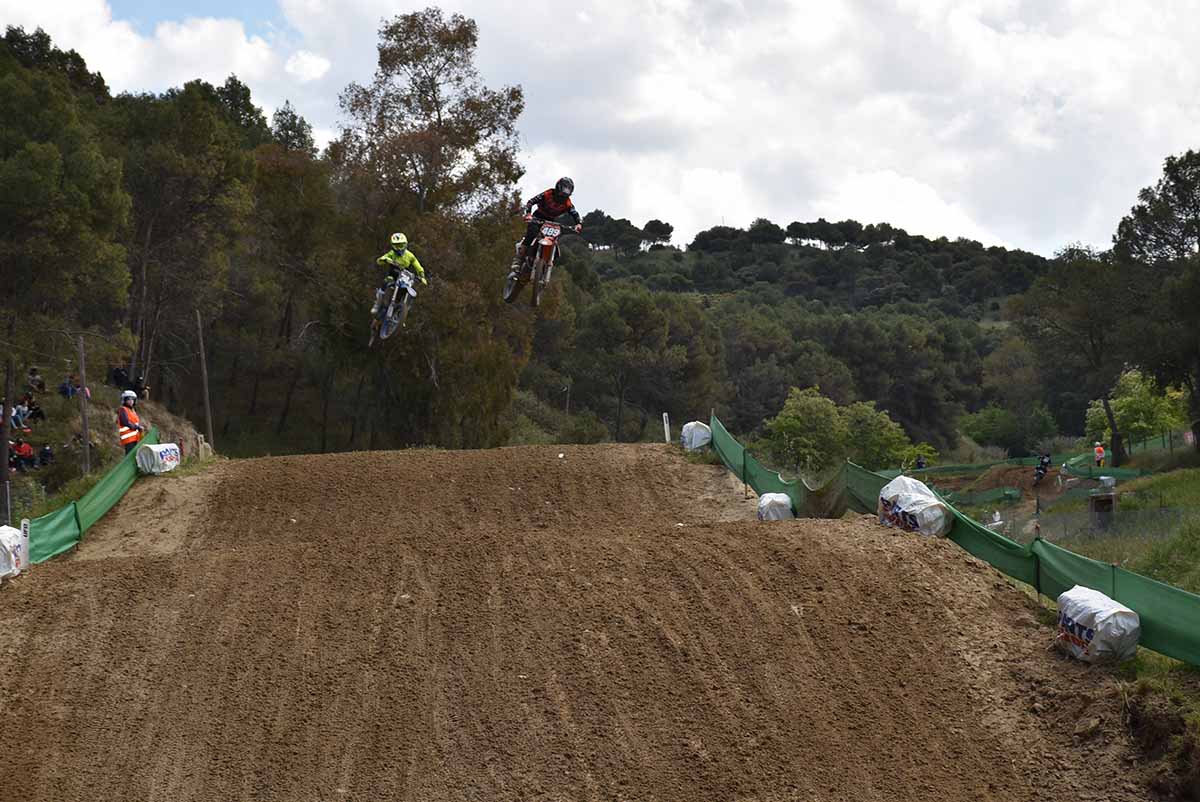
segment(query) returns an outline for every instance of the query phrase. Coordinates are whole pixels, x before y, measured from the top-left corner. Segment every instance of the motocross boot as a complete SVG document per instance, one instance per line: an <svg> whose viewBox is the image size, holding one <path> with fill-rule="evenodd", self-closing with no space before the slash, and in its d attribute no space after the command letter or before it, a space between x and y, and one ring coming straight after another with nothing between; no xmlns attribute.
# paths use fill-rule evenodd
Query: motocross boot
<svg viewBox="0 0 1200 802"><path fill-rule="evenodd" d="M380 306L383 300L384 292L382 289L377 289L375 295L375 300L371 308L370 314L374 316L378 314Z"/></svg>
<svg viewBox="0 0 1200 802"><path fill-rule="evenodd" d="M523 243L518 243L516 247L516 251L514 259L511 266L511 272L515 274L521 270L527 251L527 250Z"/></svg>

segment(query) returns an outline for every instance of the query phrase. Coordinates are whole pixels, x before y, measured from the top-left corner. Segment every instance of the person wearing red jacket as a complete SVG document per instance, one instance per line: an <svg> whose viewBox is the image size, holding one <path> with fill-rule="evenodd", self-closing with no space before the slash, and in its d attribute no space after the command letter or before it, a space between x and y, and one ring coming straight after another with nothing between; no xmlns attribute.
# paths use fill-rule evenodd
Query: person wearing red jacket
<svg viewBox="0 0 1200 802"><path fill-rule="evenodd" d="M26 471L36 467L36 462L33 449L31 445L23 439L18 437L13 446L13 450L16 460L16 468L20 471Z"/></svg>
<svg viewBox="0 0 1200 802"><path fill-rule="evenodd" d="M511 268L513 273L519 270L530 247L537 235L542 222L556 220L566 214L573 220L574 230L578 233L582 229L580 216L571 199L574 188L573 180L568 177L561 177L553 188L546 190L528 201L524 206L524 216L533 218L529 223L524 237L518 246Z"/></svg>

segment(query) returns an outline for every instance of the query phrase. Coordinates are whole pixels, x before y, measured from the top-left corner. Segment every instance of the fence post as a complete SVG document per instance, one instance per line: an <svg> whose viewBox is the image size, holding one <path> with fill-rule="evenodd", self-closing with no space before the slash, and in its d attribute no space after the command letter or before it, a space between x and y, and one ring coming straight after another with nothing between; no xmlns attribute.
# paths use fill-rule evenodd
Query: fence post
<svg viewBox="0 0 1200 802"><path fill-rule="evenodd" d="M743 448L741 477L743 481L744 488L744 498L748 498L747 474L746 455L746 451L744 447Z"/></svg>

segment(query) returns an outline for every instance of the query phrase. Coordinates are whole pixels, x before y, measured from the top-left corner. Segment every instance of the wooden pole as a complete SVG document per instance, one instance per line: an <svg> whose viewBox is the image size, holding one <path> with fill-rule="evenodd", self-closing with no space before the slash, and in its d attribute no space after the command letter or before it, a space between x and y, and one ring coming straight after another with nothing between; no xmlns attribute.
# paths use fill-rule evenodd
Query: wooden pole
<svg viewBox="0 0 1200 802"><path fill-rule="evenodd" d="M90 434L88 410L88 387L86 369L86 357L83 336L79 335L77 340L81 388L79 394L80 409L81 413L83 442L82 449L82 470L85 475L90 473Z"/></svg>
<svg viewBox="0 0 1200 802"><path fill-rule="evenodd" d="M196 314L199 348L202 374L204 407L205 411L206 433L209 444L215 451L215 439L213 433L209 388L209 384L201 316L199 309L197 307Z"/></svg>

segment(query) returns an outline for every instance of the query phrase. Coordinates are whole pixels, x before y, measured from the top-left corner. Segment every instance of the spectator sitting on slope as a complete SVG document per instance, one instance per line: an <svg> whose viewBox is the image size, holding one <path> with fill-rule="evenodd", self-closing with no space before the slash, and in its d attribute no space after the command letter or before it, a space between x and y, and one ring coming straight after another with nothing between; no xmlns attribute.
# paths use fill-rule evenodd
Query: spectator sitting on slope
<svg viewBox="0 0 1200 802"><path fill-rule="evenodd" d="M28 376L28 386L31 393L46 393L46 388L45 381L39 372L37 367L31 367Z"/></svg>
<svg viewBox="0 0 1200 802"><path fill-rule="evenodd" d="M45 412L36 399L31 396L27 401L28 413L25 419L28 424L34 421L45 421L46 417Z"/></svg>
<svg viewBox="0 0 1200 802"><path fill-rule="evenodd" d="M17 462L16 466L19 471L25 471L33 469L37 467L37 465L32 446L22 438L17 438L13 447L13 453L15 454Z"/></svg>

